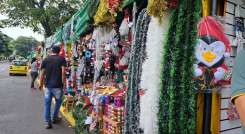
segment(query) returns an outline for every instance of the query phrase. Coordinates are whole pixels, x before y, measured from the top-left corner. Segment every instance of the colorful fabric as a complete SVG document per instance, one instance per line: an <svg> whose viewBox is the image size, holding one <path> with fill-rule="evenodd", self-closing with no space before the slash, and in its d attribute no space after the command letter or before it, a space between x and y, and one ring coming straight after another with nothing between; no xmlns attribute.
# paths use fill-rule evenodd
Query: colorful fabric
<svg viewBox="0 0 245 134"><path fill-rule="evenodd" d="M126 112L124 128L123 134L139 134L140 132L140 124L139 126L140 118L140 95L139 97L140 81L141 77L142 65L146 57L145 56L146 39L147 35L148 26L150 21L150 17L146 14L146 9L143 9L140 13L137 21L135 37L132 47L132 51L130 59L129 69L128 86L126 101Z"/></svg>

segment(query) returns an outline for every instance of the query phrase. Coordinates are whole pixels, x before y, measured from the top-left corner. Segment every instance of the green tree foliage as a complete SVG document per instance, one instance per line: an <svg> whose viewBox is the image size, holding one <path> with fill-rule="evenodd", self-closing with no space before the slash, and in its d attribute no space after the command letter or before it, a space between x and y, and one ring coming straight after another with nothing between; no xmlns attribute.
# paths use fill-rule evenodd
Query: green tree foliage
<svg viewBox="0 0 245 134"><path fill-rule="evenodd" d="M35 38L29 37L19 36L21 37L19 37L15 40L10 43L14 48L17 56L18 55L19 55L23 57L27 57L31 52L35 50L35 49L39 43L39 42L34 39Z"/></svg>
<svg viewBox="0 0 245 134"><path fill-rule="evenodd" d="M4 34L0 31L0 56L8 56L12 54L13 50L13 48L10 43L13 39L8 36Z"/></svg>
<svg viewBox="0 0 245 134"><path fill-rule="evenodd" d="M32 31L44 32L46 37L47 37L53 34L57 28L63 24L78 10L82 3L82 0L1 0L0 4L0 8L1 14L3 14L9 17L9 18L1 21L1 24L5 26L25 26L30 27L34 30Z"/></svg>

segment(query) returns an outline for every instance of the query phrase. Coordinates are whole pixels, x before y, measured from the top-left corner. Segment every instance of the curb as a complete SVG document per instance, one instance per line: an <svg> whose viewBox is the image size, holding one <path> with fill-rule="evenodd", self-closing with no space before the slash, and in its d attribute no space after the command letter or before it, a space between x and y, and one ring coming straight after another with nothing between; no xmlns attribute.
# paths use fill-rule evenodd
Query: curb
<svg viewBox="0 0 245 134"><path fill-rule="evenodd" d="M64 119L68 122L71 127L75 127L75 120L72 115L71 113L67 112L66 111L64 106L61 106L60 108L60 112L62 116L63 118L64 116ZM53 105L55 103L55 99L53 99L52 101Z"/></svg>
<svg viewBox="0 0 245 134"><path fill-rule="evenodd" d="M61 105L60 111L62 115L68 122L72 127L75 127L75 120L72 115L71 113L65 111L65 108L62 106Z"/></svg>

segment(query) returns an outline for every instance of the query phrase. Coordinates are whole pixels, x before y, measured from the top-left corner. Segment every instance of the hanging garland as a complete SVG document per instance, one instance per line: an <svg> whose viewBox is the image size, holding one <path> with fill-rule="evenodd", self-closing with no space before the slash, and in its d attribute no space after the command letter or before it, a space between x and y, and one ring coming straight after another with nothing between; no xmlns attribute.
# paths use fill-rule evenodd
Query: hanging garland
<svg viewBox="0 0 245 134"><path fill-rule="evenodd" d="M162 84L160 96L159 109L159 133L169 133L173 134L190 133L195 133L195 123L196 119L195 110L195 95L194 86L192 78L193 74L193 70L192 66L194 62L195 57L194 52L196 41L196 27L199 17L200 13L200 4L199 0L186 0L184 1L180 1L177 9L173 13L170 22L170 26L166 40L165 51L162 64L163 64L162 73Z"/></svg>
<svg viewBox="0 0 245 134"><path fill-rule="evenodd" d="M110 12L111 13L115 16L116 16L118 11L122 10L122 6L121 8L123 1L124 0L108 0L108 8Z"/></svg>
<svg viewBox="0 0 245 134"><path fill-rule="evenodd" d="M100 3L97 11L94 17L94 24L96 25L103 24L107 23L105 24L113 24L111 23L115 22L115 18L110 12L107 5L108 5L108 1L106 0L100 0Z"/></svg>
<svg viewBox="0 0 245 134"><path fill-rule="evenodd" d="M166 36L168 28L169 17L170 13L166 13L166 16L159 21L159 18L153 17L151 19L148 30L147 37L146 50L147 58L142 67L142 74L141 81L140 85L144 92L144 94L140 99L140 126L143 130L145 134L155 134L158 132L158 128L157 115L159 104L160 80L160 74L161 58L160 58L163 54L163 48L164 38L162 38L162 36ZM151 80L148 79L151 78Z"/></svg>
<svg viewBox="0 0 245 134"><path fill-rule="evenodd" d="M163 17L166 11L167 10L171 8L173 8L177 6L177 4L178 0L148 0L148 4L147 9L148 14L155 17Z"/></svg>
<svg viewBox="0 0 245 134"><path fill-rule="evenodd" d="M146 14L146 9L143 9L140 13L137 22L135 37L134 44L133 42L132 50L130 58L129 70L128 87L127 95L126 100L126 114L124 128L124 134L139 134L140 132L139 126L140 106L140 100L139 93L141 74L143 61L144 61L146 57L145 56L146 39L148 27L150 21L150 17Z"/></svg>

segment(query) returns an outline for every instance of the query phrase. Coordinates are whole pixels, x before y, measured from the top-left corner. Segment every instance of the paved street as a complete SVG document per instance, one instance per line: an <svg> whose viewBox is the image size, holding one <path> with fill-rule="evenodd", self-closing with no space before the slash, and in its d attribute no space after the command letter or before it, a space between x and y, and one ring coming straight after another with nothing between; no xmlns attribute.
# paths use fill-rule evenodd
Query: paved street
<svg viewBox="0 0 245 134"><path fill-rule="evenodd" d="M43 120L43 96L42 92L38 91L30 91L30 76L24 77L26 76L8 76L8 63L0 63L0 134L73 134L73 131L63 119L62 123L58 125L53 125L53 129L47 131L44 127Z"/></svg>

